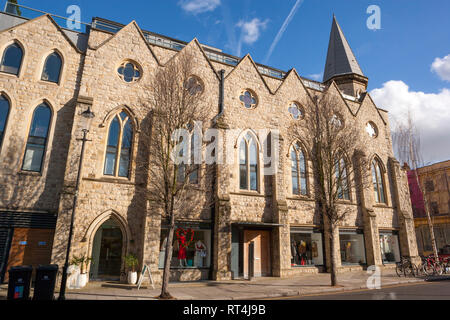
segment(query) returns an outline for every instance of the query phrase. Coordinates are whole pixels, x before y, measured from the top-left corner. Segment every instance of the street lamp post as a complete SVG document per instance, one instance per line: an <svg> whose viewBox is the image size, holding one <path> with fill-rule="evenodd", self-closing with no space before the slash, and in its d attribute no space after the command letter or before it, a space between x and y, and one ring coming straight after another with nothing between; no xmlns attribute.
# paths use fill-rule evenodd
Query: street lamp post
<svg viewBox="0 0 450 320"><path fill-rule="evenodd" d="M81 114L83 118L83 126L82 130L83 134L83 138L77 140L82 142L81 152L80 157L75 188L71 218L67 248L65 263L63 269L62 277L59 295L58 300L65 300L65 296L67 277L67 272L69 264L69 257L73 232L74 218L77 204L79 185L80 180L85 148L86 141L92 141L87 139L87 134L89 131L90 120L96 115L90 110L90 106L86 111L82 112Z"/></svg>

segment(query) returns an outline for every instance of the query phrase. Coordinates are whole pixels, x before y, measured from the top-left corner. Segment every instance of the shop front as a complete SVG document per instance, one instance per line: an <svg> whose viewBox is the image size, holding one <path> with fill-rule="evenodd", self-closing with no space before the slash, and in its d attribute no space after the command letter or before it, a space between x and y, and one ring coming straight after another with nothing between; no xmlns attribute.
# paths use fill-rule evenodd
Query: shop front
<svg viewBox="0 0 450 320"><path fill-rule="evenodd" d="M390 264L400 261L401 257L399 245L398 233L396 231L380 230L379 231L381 255L383 264Z"/></svg>
<svg viewBox="0 0 450 320"><path fill-rule="evenodd" d="M180 271L184 269L209 269L211 264L211 227L210 223L198 222L186 222L176 222L175 231L173 241L173 248L170 266L171 269L179 269ZM169 229L167 225L163 225L161 228L159 260L159 268L163 270L166 251L166 246Z"/></svg>
<svg viewBox="0 0 450 320"><path fill-rule="evenodd" d="M362 265L366 264L366 258L364 236L362 229L351 230L353 229L340 229L339 232L340 252L341 262L342 266L349 265Z"/></svg>
<svg viewBox="0 0 450 320"><path fill-rule="evenodd" d="M295 268L298 267L312 267L323 266L324 262L323 249L323 238L322 233L319 229L312 228L291 227L290 232L290 241L291 263L291 267Z"/></svg>

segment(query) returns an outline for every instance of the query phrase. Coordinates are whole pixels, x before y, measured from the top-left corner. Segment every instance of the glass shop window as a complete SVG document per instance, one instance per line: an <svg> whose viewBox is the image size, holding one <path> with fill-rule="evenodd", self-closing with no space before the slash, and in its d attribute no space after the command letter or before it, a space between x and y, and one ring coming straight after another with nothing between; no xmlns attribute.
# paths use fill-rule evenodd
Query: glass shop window
<svg viewBox="0 0 450 320"><path fill-rule="evenodd" d="M323 265L322 235L322 233L317 233L310 231L303 231L291 230L291 245L291 266L293 267L312 266Z"/></svg>
<svg viewBox="0 0 450 320"><path fill-rule="evenodd" d="M173 248L171 262L170 264L171 268L209 268L211 259L211 230L207 229L183 228L175 228L173 243ZM159 268L164 268L164 262L167 239L169 230L167 229L161 229L159 262Z"/></svg>
<svg viewBox="0 0 450 320"><path fill-rule="evenodd" d="M383 263L390 263L399 262L400 260L400 252L399 248L398 235L397 235L390 233L380 233L380 243L382 259Z"/></svg>
<svg viewBox="0 0 450 320"><path fill-rule="evenodd" d="M364 240L363 234L344 232L340 231L340 246L341 262L343 265L348 264L365 264L366 262Z"/></svg>

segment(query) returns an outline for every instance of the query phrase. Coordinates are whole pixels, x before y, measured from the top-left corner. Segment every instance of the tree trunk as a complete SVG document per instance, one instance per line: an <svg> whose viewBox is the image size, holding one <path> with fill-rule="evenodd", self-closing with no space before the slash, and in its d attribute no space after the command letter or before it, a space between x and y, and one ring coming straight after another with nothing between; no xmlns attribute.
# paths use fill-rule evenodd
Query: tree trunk
<svg viewBox="0 0 450 320"><path fill-rule="evenodd" d="M167 240L166 247L164 263L164 268L160 298L163 299L171 299L172 297L169 292L168 289L170 273L170 264L172 256L173 246L173 241L175 225L175 218L173 213L172 213L170 221L169 232Z"/></svg>
<svg viewBox="0 0 450 320"><path fill-rule="evenodd" d="M336 228L331 222L330 227L330 249L331 247L330 253L330 257L331 261L330 266L331 286L338 286L337 266L336 259L335 244L336 240L335 236Z"/></svg>

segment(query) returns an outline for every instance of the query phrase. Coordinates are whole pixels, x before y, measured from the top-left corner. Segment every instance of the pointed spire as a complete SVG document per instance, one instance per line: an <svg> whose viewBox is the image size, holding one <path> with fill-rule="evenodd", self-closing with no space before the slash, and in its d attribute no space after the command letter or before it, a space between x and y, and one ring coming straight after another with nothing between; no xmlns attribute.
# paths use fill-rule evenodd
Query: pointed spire
<svg viewBox="0 0 450 320"><path fill-rule="evenodd" d="M364 75L348 43L338 23L334 14L333 15L333 19L328 51L323 80L325 82L333 77L338 75L351 74Z"/></svg>

